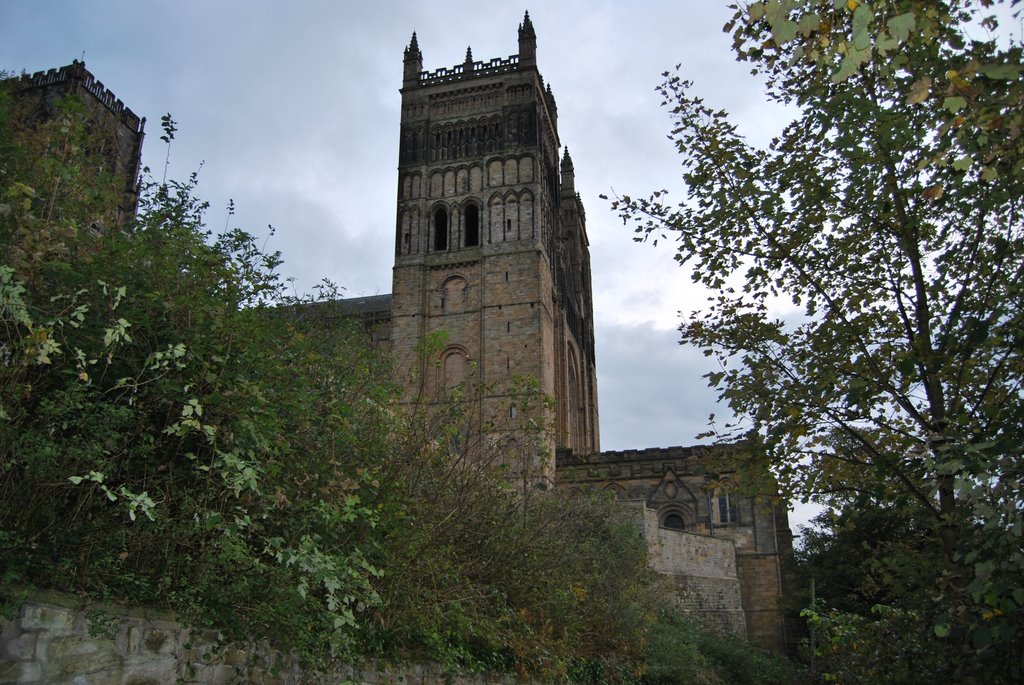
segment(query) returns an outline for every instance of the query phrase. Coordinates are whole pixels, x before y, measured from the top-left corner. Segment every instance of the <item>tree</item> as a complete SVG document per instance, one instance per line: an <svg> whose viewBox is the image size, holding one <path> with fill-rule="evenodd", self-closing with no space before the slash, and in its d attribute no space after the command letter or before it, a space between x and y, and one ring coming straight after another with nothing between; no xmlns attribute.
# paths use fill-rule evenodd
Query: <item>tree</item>
<svg viewBox="0 0 1024 685"><path fill-rule="evenodd" d="M947 675L948 651L946 641L935 634L931 621L922 619L931 611L932 597L943 589L936 586L935 569L943 564L941 547L927 543L934 529L924 513L911 502L873 502L851 499L837 511L825 511L813 520L814 527L802 529L802 546L794 552L797 576L805 580L805 589L814 588L813 596L790 597L792 607L801 608L814 634L815 668L828 673L835 681L846 683L930 683Z"/></svg>
<svg viewBox="0 0 1024 685"><path fill-rule="evenodd" d="M801 545L794 553L797 575L804 580L813 578L815 590L814 603L836 610L867 616L875 605L899 604L916 610L928 605L928 593L934 592L934 568L942 564L942 549L928 543L933 531L932 523L911 503L888 502L884 504L851 501L840 509L822 512L812 522L814 526L801 530ZM807 607L812 599L803 595L799 608Z"/></svg>
<svg viewBox="0 0 1024 685"><path fill-rule="evenodd" d="M694 280L712 290L708 307L689 316L681 327L683 342L697 345L722 363L708 378L741 421L729 428L732 438L753 431L764 444L763 457L788 493L821 500L861 493L881 503L910 497L932 522L931 540L948 561L938 572L954 587L930 611L936 631L954 641L962 674L989 669L1007 679L1019 677L1024 603L1023 495L1024 371L1024 228L1020 40L999 32L999 18L979 14L992 2L773 0L738 7L729 25L738 57L766 76L768 99L797 107L798 115L766 150L749 146L728 118L691 94L689 81L667 73L661 91L672 112L672 135L682 159L687 198L672 207L661 190L644 199L621 197L612 204L639 237L674 234L680 264L692 264ZM986 41L971 37L988 30Z"/></svg>

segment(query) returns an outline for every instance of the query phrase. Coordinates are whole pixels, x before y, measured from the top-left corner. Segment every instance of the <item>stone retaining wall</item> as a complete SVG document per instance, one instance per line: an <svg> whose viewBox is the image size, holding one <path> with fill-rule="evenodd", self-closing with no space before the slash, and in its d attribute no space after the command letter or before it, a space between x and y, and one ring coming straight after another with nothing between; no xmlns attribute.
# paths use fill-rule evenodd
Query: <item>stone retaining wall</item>
<svg viewBox="0 0 1024 685"><path fill-rule="evenodd" d="M659 527L657 512L644 507L642 515L651 568L663 575L670 592L669 601L704 626L720 634L747 638L748 634L745 610L737 564L737 555L734 541L726 538L718 538Z"/></svg>
<svg viewBox="0 0 1024 685"><path fill-rule="evenodd" d="M333 685L514 685L516 678L497 674L460 675L446 671L435 664L343 666L328 674L303 673L290 658L275 651L265 644L226 645L219 642L217 632L190 630L171 618L148 615L143 612L86 604L63 595L47 595L45 599L25 602L15 620L0 619L0 685L164 685L168 684L201 685L248 683L264 685L295 685L306 683Z"/></svg>

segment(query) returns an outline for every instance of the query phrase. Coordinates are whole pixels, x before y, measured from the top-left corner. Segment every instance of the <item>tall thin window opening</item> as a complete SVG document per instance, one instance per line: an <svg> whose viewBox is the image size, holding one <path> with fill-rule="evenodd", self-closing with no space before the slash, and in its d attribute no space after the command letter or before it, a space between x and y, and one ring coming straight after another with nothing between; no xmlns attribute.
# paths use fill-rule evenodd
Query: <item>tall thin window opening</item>
<svg viewBox="0 0 1024 685"><path fill-rule="evenodd" d="M479 208L475 205L470 204L465 208L465 246L469 247L479 245L479 235L480 231L479 218Z"/></svg>
<svg viewBox="0 0 1024 685"><path fill-rule="evenodd" d="M712 517L714 525L726 525L739 523L739 518L738 501L735 495L730 495L727 493L719 495L712 500Z"/></svg>
<svg viewBox="0 0 1024 685"><path fill-rule="evenodd" d="M448 219L447 212L443 209L437 209L434 214L434 250L448 250Z"/></svg>

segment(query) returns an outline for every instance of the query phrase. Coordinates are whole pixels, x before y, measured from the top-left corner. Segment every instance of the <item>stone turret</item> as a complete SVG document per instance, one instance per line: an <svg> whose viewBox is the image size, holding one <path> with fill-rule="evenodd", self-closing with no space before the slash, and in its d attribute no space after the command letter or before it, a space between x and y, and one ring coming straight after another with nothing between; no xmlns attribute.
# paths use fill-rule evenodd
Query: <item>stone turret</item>
<svg viewBox="0 0 1024 685"><path fill-rule="evenodd" d="M536 67L536 45L537 47L536 34L532 22L527 11L522 22L519 27L519 65Z"/></svg>
<svg viewBox="0 0 1024 685"><path fill-rule="evenodd" d="M549 82L546 86L545 97L549 111L553 120L557 121L557 105Z"/></svg>
<svg viewBox="0 0 1024 685"><path fill-rule="evenodd" d="M140 190L141 152L144 138L145 118L140 118L88 71L83 61L75 60L69 65L11 79L11 95L19 104L20 116L24 117L23 124L32 127L57 116L59 100L68 96L78 97L84 107L81 115L88 123L90 133L98 149L104 150L100 163L102 169L123 181L123 198L111 216L104 217L98 222L104 226L125 226L136 215Z"/></svg>
<svg viewBox="0 0 1024 685"><path fill-rule="evenodd" d="M418 82L420 73L423 69L423 58L419 47L416 33L413 32L409 45L405 48L404 55L403 87L415 86Z"/></svg>
<svg viewBox="0 0 1024 685"><path fill-rule="evenodd" d="M561 190L563 196L567 195L571 198L574 194L574 168L572 160L569 153L568 147L566 145L560 166L561 172Z"/></svg>

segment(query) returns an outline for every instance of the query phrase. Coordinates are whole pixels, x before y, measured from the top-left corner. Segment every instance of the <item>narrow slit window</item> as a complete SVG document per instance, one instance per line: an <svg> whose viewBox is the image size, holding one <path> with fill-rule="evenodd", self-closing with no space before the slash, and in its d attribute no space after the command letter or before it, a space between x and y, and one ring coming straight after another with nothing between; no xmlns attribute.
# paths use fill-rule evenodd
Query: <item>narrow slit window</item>
<svg viewBox="0 0 1024 685"><path fill-rule="evenodd" d="M437 209L434 215L434 250L448 250L448 221L447 212L443 209Z"/></svg>
<svg viewBox="0 0 1024 685"><path fill-rule="evenodd" d="M479 245L479 208L475 205L467 205L465 212L465 245L468 247Z"/></svg>

